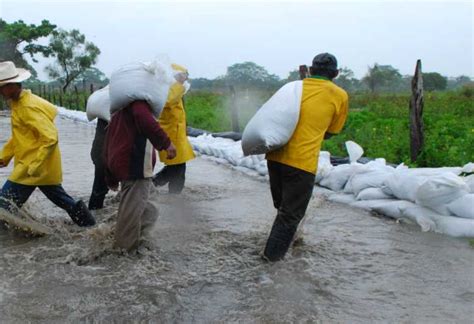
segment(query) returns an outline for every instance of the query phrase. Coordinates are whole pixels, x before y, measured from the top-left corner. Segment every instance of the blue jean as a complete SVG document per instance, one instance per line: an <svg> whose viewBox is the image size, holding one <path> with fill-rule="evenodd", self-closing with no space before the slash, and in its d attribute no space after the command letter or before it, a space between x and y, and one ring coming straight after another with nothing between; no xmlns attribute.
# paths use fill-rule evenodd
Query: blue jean
<svg viewBox="0 0 474 324"><path fill-rule="evenodd" d="M76 203L72 197L67 194L61 185L46 185L38 186L24 185L7 180L0 191L0 207L14 212L15 207L21 208L36 188L39 188L44 195L56 205L64 210L69 214L73 213Z"/></svg>

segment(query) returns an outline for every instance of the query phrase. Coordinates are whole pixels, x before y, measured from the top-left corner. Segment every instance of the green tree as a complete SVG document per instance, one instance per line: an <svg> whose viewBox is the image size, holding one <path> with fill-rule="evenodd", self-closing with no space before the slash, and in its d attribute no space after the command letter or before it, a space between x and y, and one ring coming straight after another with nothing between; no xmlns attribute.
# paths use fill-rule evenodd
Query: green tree
<svg viewBox="0 0 474 324"><path fill-rule="evenodd" d="M366 76L362 80L369 88L372 93L374 93L382 89L389 89L394 87L398 87L401 81L402 81L402 77L398 70L394 68L390 65L380 65L375 63L373 67L369 67Z"/></svg>
<svg viewBox="0 0 474 324"><path fill-rule="evenodd" d="M451 89L460 88L467 84L471 83L472 81L470 77L463 75L461 75L453 79L450 78L448 81L448 89Z"/></svg>
<svg viewBox="0 0 474 324"><path fill-rule="evenodd" d="M255 86L265 88L271 88L280 85L280 80L278 76L269 73L264 67L260 66L253 62L244 62L235 64L227 68L227 72L225 76L226 81L230 84L238 86L242 86L246 87L251 86Z"/></svg>
<svg viewBox="0 0 474 324"><path fill-rule="evenodd" d="M24 56L25 54L29 54L34 63L37 61L34 55L39 53L46 57L48 57L51 53L51 49L47 46L40 45L35 43L39 38L48 36L55 30L56 26L52 24L47 20L43 20L40 25L26 24L21 20L12 23L8 23L4 20L0 18L0 61L13 61L17 67L21 67L29 70L35 76L37 76L37 72L26 60Z"/></svg>
<svg viewBox="0 0 474 324"><path fill-rule="evenodd" d="M104 73L97 68L95 67L91 67L87 69L75 80L77 81L73 83L75 84L80 84L84 83L89 84L93 84L96 88L106 86L109 82L109 80Z"/></svg>
<svg viewBox="0 0 474 324"><path fill-rule="evenodd" d="M300 80L300 74L298 69L295 70L291 71L290 71L288 76L286 80L288 82L299 80Z"/></svg>
<svg viewBox="0 0 474 324"><path fill-rule="evenodd" d="M48 66L46 70L49 76L61 80L63 91L65 91L69 85L94 64L95 64L100 53L99 48L91 42L87 42L85 36L75 29L69 31L61 30L54 31L49 44L52 51L52 55L56 57L56 62Z"/></svg>
<svg viewBox="0 0 474 324"><path fill-rule="evenodd" d="M447 78L436 72L431 72L429 73L422 73L423 79L423 86L425 90L430 91L441 90L445 90L447 86Z"/></svg>
<svg viewBox="0 0 474 324"><path fill-rule="evenodd" d="M360 81L354 77L354 74L352 70L346 67L342 67L339 72L338 76L337 77L334 81L336 84L343 88L347 91L353 91L357 90L360 86Z"/></svg>

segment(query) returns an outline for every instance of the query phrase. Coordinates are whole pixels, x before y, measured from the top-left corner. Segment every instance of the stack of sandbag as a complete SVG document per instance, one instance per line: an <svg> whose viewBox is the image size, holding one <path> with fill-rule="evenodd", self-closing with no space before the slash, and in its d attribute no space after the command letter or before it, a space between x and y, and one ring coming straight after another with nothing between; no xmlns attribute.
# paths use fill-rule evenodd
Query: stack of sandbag
<svg viewBox="0 0 474 324"><path fill-rule="evenodd" d="M302 81L295 81L286 84L275 93L257 112L248 123L243 132L241 144L244 155L263 154L283 146L287 143L293 134L299 119L302 93Z"/></svg>
<svg viewBox="0 0 474 324"><path fill-rule="evenodd" d="M110 121L110 103L109 90L109 86L106 86L90 95L87 101L86 110L87 119L90 121L94 120L96 118L102 119L106 121Z"/></svg>
<svg viewBox="0 0 474 324"><path fill-rule="evenodd" d="M474 237L474 175L462 176L462 174L474 172L474 165L470 163L463 167L425 168L416 168L410 169L402 164L395 168L386 164L384 159L377 159L366 164L360 164L355 162L330 168L326 167L317 178L318 184L337 192L329 196L329 200L376 212L395 219L407 219L419 225L423 231L433 231L457 237Z"/></svg>
<svg viewBox="0 0 474 324"><path fill-rule="evenodd" d="M132 63L125 65L113 72L110 78L109 90L110 100L110 113L112 114L124 108L132 102L136 100L146 100L151 107L153 114L158 118L166 102L170 85L175 82L171 66L157 61L149 63Z"/></svg>

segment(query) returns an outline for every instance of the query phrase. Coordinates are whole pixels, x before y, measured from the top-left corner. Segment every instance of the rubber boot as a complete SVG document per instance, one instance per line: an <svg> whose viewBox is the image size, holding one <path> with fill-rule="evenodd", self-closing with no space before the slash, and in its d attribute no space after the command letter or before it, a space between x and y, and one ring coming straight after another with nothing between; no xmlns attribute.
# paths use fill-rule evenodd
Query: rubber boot
<svg viewBox="0 0 474 324"><path fill-rule="evenodd" d="M296 230L296 226L288 226L277 217L275 220L264 250L263 257L266 260L273 262L282 260L286 254L292 242Z"/></svg>
<svg viewBox="0 0 474 324"><path fill-rule="evenodd" d="M90 212L85 203L81 200L79 200L75 205L73 209L69 214L72 220L79 226L83 227L92 226L96 224L95 218L93 216Z"/></svg>

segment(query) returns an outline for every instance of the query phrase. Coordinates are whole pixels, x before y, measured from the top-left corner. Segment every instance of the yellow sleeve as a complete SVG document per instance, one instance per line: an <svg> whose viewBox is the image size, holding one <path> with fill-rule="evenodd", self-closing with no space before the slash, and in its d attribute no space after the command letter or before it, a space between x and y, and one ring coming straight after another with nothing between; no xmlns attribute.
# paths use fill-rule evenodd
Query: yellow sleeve
<svg viewBox="0 0 474 324"><path fill-rule="evenodd" d="M4 163L8 165L14 155L14 145L13 138L10 138L6 144L4 145L2 150L0 153L0 160L3 160Z"/></svg>
<svg viewBox="0 0 474 324"><path fill-rule="evenodd" d="M46 114L39 109L34 107L27 107L23 116L23 121L36 132L40 146L33 161L30 164L28 168L28 175L33 176L37 174L39 168L54 150L58 142L58 135L57 130L54 124Z"/></svg>
<svg viewBox="0 0 474 324"><path fill-rule="evenodd" d="M177 104L181 100L185 93L185 89L184 85L178 82L176 82L170 87L167 100L167 105L173 105Z"/></svg>
<svg viewBox="0 0 474 324"><path fill-rule="evenodd" d="M346 94L338 111L334 116L332 121L331 124L327 130L328 133L335 134L339 134L342 129L347 118L349 106L348 102L348 98L347 94Z"/></svg>

